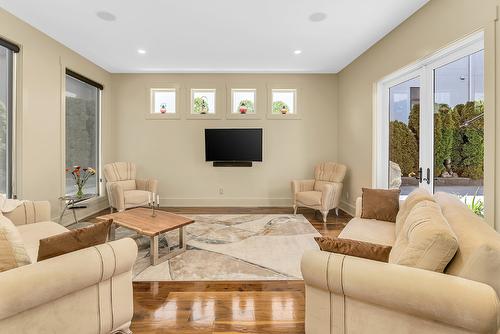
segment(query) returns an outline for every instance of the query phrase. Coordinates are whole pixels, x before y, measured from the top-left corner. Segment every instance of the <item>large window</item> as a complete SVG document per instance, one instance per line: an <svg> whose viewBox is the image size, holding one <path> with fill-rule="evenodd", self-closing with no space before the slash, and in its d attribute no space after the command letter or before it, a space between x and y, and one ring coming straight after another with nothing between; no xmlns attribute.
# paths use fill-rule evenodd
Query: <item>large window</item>
<svg viewBox="0 0 500 334"><path fill-rule="evenodd" d="M13 150L13 97L14 57L14 53L20 51L18 47L0 39L0 193L4 194L8 197L12 197L12 184L13 180L12 176Z"/></svg>
<svg viewBox="0 0 500 334"><path fill-rule="evenodd" d="M97 171L96 175L90 177L83 191L87 194L99 194L99 162L100 140L99 132L100 110L100 99L102 86L73 72L68 70L66 76L66 116L65 114L66 126L65 130L66 138L66 167L71 169L74 165L83 168L92 167ZM68 172L66 175L66 194L69 195L75 194L77 190L72 175Z"/></svg>
<svg viewBox="0 0 500 334"><path fill-rule="evenodd" d="M400 188L403 197L419 186L433 192L441 191L456 194L472 207L476 213L483 215L484 188L484 66L483 35L480 33L469 37L419 62L389 76L380 82L378 88L379 93L376 120L376 187Z"/></svg>

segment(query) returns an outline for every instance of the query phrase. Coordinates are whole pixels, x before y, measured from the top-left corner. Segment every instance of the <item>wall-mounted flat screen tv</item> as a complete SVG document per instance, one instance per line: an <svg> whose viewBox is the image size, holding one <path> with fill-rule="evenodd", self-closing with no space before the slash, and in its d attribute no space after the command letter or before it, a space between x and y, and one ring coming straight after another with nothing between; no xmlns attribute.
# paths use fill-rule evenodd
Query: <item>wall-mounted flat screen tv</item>
<svg viewBox="0 0 500 334"><path fill-rule="evenodd" d="M206 161L221 162L245 162L262 161L262 138L263 132L262 128L228 128L224 129L205 129L205 155Z"/></svg>

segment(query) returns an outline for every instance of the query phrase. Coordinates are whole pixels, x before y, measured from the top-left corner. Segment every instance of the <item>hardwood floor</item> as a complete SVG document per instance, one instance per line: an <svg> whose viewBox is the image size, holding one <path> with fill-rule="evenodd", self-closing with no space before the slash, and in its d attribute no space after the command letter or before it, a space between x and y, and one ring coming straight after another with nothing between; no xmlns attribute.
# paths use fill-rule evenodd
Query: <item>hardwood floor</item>
<svg viewBox="0 0 500 334"><path fill-rule="evenodd" d="M219 334L226 333L287 333L291 334L304 333L304 281L253 281L203 282L196 282L146 282L134 283L134 314L131 329L134 334L153 333L176 333L180 334L203 333ZM309 209L299 209L299 213L304 215L323 236L337 236L351 217L341 211L338 218L332 212L328 218L326 225L322 223L320 215ZM292 213L292 209L271 207L261 208L205 208L162 208L162 210L183 214L249 213L258 214Z"/></svg>

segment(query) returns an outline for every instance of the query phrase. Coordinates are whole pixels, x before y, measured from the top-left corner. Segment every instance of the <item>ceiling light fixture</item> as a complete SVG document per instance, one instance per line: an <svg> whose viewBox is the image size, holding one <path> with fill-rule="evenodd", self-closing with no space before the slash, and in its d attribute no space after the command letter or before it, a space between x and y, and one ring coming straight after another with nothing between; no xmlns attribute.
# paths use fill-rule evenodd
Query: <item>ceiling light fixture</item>
<svg viewBox="0 0 500 334"><path fill-rule="evenodd" d="M327 18L327 14L323 12L318 12L314 13L309 16L309 20L312 22L319 22L323 21Z"/></svg>
<svg viewBox="0 0 500 334"><path fill-rule="evenodd" d="M116 20L116 16L113 14L109 12L105 11L98 11L97 13L96 11L96 16L101 19L105 21L111 22Z"/></svg>
<svg viewBox="0 0 500 334"><path fill-rule="evenodd" d="M137 52L140 54L146 54L146 50L142 49L138 49Z"/></svg>
<svg viewBox="0 0 500 334"><path fill-rule="evenodd" d="M292 52L296 55L298 55L302 53L302 50L295 50Z"/></svg>

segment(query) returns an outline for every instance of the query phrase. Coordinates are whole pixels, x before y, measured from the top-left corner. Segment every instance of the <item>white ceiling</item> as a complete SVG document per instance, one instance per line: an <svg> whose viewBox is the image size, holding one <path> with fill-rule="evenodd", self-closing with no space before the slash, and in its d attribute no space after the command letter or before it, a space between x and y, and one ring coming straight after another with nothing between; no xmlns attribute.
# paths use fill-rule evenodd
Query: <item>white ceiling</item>
<svg viewBox="0 0 500 334"><path fill-rule="evenodd" d="M0 0L0 6L87 58L111 72L302 72L335 73L339 71L425 4L427 0L225 0ZM114 22L103 21L96 16L97 11L107 11L117 16ZM309 16L317 11L327 13L326 21L318 22L309 22ZM146 54L138 54L137 49L147 50ZM293 51L299 49L303 52L296 56Z"/></svg>

